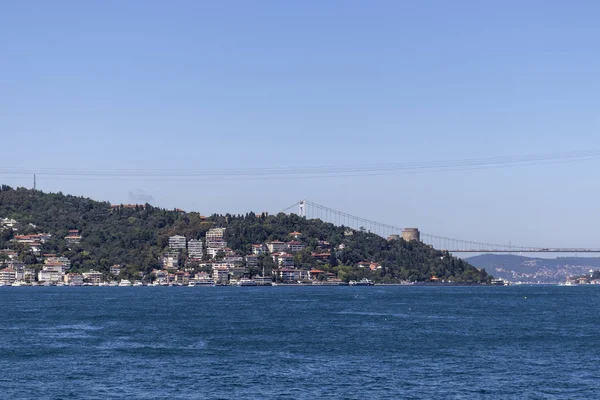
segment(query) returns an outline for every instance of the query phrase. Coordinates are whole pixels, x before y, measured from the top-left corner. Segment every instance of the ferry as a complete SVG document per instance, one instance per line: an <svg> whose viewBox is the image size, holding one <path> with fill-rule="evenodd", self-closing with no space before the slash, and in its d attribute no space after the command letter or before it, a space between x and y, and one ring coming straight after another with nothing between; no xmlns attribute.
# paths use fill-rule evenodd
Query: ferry
<svg viewBox="0 0 600 400"><path fill-rule="evenodd" d="M123 281L122 279L118 285L120 287L125 287L132 286L131 282L129 280L125 279Z"/></svg>
<svg viewBox="0 0 600 400"><path fill-rule="evenodd" d="M259 286L273 286L272 278L268 276L257 276L252 280Z"/></svg>
<svg viewBox="0 0 600 400"><path fill-rule="evenodd" d="M201 279L196 281L196 286L215 286L215 284L214 280L208 279Z"/></svg>
<svg viewBox="0 0 600 400"><path fill-rule="evenodd" d="M318 282L316 282L318 281L312 282L312 285L331 286L347 286L350 284L349 283L341 281L322 281Z"/></svg>
<svg viewBox="0 0 600 400"><path fill-rule="evenodd" d="M373 286L374 284L371 280L364 278L359 281L355 281L353 280L349 282L349 285L352 286Z"/></svg>
<svg viewBox="0 0 600 400"><path fill-rule="evenodd" d="M237 284L239 286L257 286L258 284L254 280L248 279L240 279Z"/></svg>
<svg viewBox="0 0 600 400"><path fill-rule="evenodd" d="M509 284L509 282L504 280L505 279L494 279L491 281L491 285L498 286L508 286Z"/></svg>

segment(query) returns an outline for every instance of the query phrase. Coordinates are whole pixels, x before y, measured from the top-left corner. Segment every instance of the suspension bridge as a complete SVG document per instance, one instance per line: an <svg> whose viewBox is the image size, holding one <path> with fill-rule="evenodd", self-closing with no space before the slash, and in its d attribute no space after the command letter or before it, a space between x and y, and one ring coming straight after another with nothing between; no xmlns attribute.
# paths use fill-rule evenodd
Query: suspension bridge
<svg viewBox="0 0 600 400"><path fill-rule="evenodd" d="M300 200L282 211L284 213L295 213L308 219L315 219L356 230L361 230L379 235L384 238L397 237L407 237L402 234L415 235L418 240L435 248L453 253L600 253L600 248L559 248L518 246L510 244L504 245L465 240L423 233L413 228L403 228L370 220L340 211L306 200Z"/></svg>

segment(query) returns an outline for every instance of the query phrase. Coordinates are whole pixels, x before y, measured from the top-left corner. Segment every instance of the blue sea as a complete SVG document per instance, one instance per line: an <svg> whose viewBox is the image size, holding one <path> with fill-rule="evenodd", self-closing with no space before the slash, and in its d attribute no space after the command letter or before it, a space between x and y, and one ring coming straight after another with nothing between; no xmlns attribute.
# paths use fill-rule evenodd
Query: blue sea
<svg viewBox="0 0 600 400"><path fill-rule="evenodd" d="M371 287L0 287L0 399L231 399L521 399L600 399L599 338L600 287L519 286L511 287L453 287L379 286Z"/></svg>

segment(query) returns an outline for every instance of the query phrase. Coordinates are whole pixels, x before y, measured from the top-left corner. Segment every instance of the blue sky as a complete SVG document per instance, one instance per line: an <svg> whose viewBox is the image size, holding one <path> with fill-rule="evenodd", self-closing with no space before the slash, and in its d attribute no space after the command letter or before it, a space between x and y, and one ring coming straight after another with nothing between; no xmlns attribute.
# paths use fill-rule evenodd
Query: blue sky
<svg viewBox="0 0 600 400"><path fill-rule="evenodd" d="M492 3L476 1L308 1L296 2L268 1L172 1L38 1L3 3L0 7L0 167L93 169L114 168L216 169L332 165L353 165L459 159L600 149L600 80L599 3L590 1L508 1ZM131 192L152 196L154 205L206 212L278 211L303 198L363 217L402 226L415 226L428 233L480 241L541 246L597 246L598 159L584 162L484 170L344 178L206 181L38 179L38 189L83 195L116 203L132 201ZM0 181L15 186L31 186L31 178L0 173Z"/></svg>

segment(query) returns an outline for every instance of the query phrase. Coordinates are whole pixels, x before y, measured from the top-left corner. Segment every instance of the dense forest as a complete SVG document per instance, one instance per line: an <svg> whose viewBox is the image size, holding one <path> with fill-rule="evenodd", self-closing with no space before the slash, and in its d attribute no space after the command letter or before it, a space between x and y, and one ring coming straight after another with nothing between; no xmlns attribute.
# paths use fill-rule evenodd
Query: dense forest
<svg viewBox="0 0 600 400"><path fill-rule="evenodd" d="M112 207L110 203L57 193L49 193L21 188L13 189L4 185L0 187L0 218L11 218L18 221L18 233L8 228L0 232L0 248L11 248L19 251L19 257L28 264L40 264L40 260L12 240L15 234L51 233L53 238L43 244L43 252L61 254L71 259L73 270L83 271L93 269L105 272L115 263L124 265L128 275L141 271L146 273L161 266L161 257L168 246L168 237L174 235L183 235L190 239L201 239L212 226L226 227L225 236L229 247L241 255L250 254L252 244L273 240L290 241L290 232L297 231L303 233L299 238L308 248L294 255L296 267L304 268L317 267L324 271L333 272L345 280L367 277L378 282L395 282L403 280L424 282L436 279L467 283L486 283L492 278L483 270L479 270L466 262L422 243L399 240L389 241L375 234L354 229L349 236L348 228L327 223L317 219L308 220L294 214L258 215L252 212L241 215L216 215L201 217L199 213L161 209L147 204L134 207ZM311 254L319 250L323 240L328 242L333 252L327 261L319 262ZM68 244L64 239L70 229L79 229L82 239L80 244ZM378 262L382 268L374 271L358 267L357 263L365 261ZM268 270L274 267L271 258L262 256L258 267Z"/></svg>

